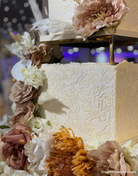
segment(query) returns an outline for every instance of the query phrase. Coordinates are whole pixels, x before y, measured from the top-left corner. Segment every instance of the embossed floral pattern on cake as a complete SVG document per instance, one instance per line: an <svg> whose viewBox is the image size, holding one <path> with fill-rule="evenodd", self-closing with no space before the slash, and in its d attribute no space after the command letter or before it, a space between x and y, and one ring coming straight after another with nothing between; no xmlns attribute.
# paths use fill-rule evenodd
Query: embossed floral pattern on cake
<svg viewBox="0 0 138 176"><path fill-rule="evenodd" d="M49 17L52 19L57 19L57 13L58 15L58 20L64 21L68 21L68 22L72 23L72 19L73 15L74 7L76 3L75 1L71 0L50 0L49 3Z"/></svg>
<svg viewBox="0 0 138 176"><path fill-rule="evenodd" d="M121 63L118 65L117 74L117 85L116 90L117 88L116 95L116 115L117 123L116 121L117 127L117 140L119 141L123 141L124 139L127 140L131 139L133 137L131 136L136 137L138 133L138 129L136 124L138 124L138 116L137 118L138 110L138 73L137 64L124 62L126 63ZM124 119L125 117L125 121Z"/></svg>
<svg viewBox="0 0 138 176"><path fill-rule="evenodd" d="M105 141L108 139L115 139L115 89L116 73L115 68L106 64L79 64L75 63L66 65L66 70L63 65L43 65L42 68L45 72L47 78L47 82L42 89L42 92L40 96L38 101L41 105L41 112L44 116L46 118L51 121L51 123L55 128L59 129L61 125L69 127L73 129L76 134L82 136L85 141L95 136L101 141ZM43 95L47 92L51 96L47 101L47 95ZM48 84L48 90L46 87Z"/></svg>

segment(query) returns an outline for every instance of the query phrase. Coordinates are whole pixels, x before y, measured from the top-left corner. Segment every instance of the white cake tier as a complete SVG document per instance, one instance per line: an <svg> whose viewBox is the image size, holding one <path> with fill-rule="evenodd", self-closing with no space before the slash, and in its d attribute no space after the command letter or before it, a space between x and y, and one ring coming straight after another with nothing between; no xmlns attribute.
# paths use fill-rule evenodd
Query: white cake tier
<svg viewBox="0 0 138 176"><path fill-rule="evenodd" d="M75 1L71 0L48 0L49 8L49 18L56 19L63 21L72 23L72 18L74 14L74 8L75 4L78 4Z"/></svg>
<svg viewBox="0 0 138 176"><path fill-rule="evenodd" d="M138 65L132 63L124 62L116 66L112 66L107 64L83 63L85 64L74 63L68 64L60 64L42 65L42 68L45 72L47 78L43 87L39 98L39 102L41 111L41 115L51 121L54 128L58 130L62 125L66 127L71 127L74 131L77 136L81 136L85 141L86 139L88 143L96 138L100 141L112 140L116 139L119 143L120 142L130 139L138 135Z"/></svg>
<svg viewBox="0 0 138 176"><path fill-rule="evenodd" d="M127 4L127 5L130 9L129 13L125 16L121 23L117 28L115 35L123 36L132 37L138 38L138 5L137 0L125 0ZM48 0L49 8L49 18L56 19L67 22L72 23L72 19L74 15L74 7L76 3L72 0ZM40 39L42 41L49 41L69 39L75 38L73 31L69 36L68 32L62 32L60 33L47 35L45 36L41 36ZM103 32L98 32L98 35L103 35Z"/></svg>

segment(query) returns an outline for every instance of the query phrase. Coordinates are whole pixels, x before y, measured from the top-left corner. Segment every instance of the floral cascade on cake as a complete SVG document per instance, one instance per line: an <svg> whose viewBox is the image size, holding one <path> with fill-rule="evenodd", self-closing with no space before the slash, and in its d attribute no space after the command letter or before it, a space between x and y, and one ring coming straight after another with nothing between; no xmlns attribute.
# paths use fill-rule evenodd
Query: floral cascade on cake
<svg viewBox="0 0 138 176"><path fill-rule="evenodd" d="M42 63L49 62L51 59L46 58L52 58L52 63L55 57L62 58L62 54L59 46L49 46L42 44L35 45L35 39L31 39L31 35L29 33L25 32L20 41L17 41L7 48L12 48L12 51L22 57L21 61L16 64L12 69L13 81L14 83L11 89L10 99L13 103L12 108L14 114L10 117L5 115L3 123L0 127L1 128L0 145L0 172L1 176L16 176L20 175L25 176L25 175L30 176L77 176L106 175L119 173L119 176L127 175L128 176L133 176L138 169L138 160L137 156L138 144L130 141L122 145L122 146L115 141L108 141L102 144L96 144L92 146L88 146L87 141L85 141L80 137L75 136L75 135L71 128L61 127L59 132L55 131L54 126L48 121L39 116L39 108L37 104L37 97L39 93L39 88L43 86L43 83L46 78L46 76L40 67ZM56 53L52 51L56 49ZM51 50L47 51L48 47Z"/></svg>

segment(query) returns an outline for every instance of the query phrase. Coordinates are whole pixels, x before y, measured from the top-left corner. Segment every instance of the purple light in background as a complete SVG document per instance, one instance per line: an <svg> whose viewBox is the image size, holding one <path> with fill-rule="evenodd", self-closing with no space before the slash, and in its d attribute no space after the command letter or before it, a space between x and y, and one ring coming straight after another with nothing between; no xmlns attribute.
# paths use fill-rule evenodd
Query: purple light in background
<svg viewBox="0 0 138 176"><path fill-rule="evenodd" d="M78 61L82 62L86 62L86 57L83 56L84 53L84 56L86 51L85 50L81 50L81 48L79 52L75 52L71 53L68 52L69 48L68 46L68 48L64 48L63 54L64 56L64 60L66 60L68 62L78 62ZM133 58L135 62L138 62L138 54L134 54L133 52L126 52L128 51L120 53L115 53L115 62L117 63L121 62L125 60L131 59ZM96 52L96 50L94 54L92 54L92 61L94 62L98 61L96 62L109 62L109 60L110 56L108 51L102 52Z"/></svg>
<svg viewBox="0 0 138 176"><path fill-rule="evenodd" d="M16 31L14 31L13 34L16 35L19 33Z"/></svg>
<svg viewBox="0 0 138 176"><path fill-rule="evenodd" d="M69 61L72 62L74 62L79 58L80 54L81 53L77 52L75 54L75 52L71 54L70 54L67 52L63 52L64 58Z"/></svg>
<svg viewBox="0 0 138 176"><path fill-rule="evenodd" d="M116 63L124 61L126 59L132 58L136 58L136 62L138 62L138 55L136 55L132 52L123 52L119 54L117 53L115 53L115 62L118 62ZM110 58L109 52L105 52L105 54L107 57L107 62L109 62L109 56ZM93 54L91 55L95 57L100 54L96 52L97 53Z"/></svg>

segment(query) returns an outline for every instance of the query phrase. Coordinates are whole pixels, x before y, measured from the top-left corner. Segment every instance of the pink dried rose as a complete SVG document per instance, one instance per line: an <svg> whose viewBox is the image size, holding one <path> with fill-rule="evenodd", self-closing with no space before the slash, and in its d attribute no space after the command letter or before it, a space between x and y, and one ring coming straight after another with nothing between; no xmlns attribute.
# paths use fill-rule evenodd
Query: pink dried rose
<svg viewBox="0 0 138 176"><path fill-rule="evenodd" d="M126 154L124 150L121 147L116 141L108 141L102 145L96 150L94 150L88 151L87 157L94 162L93 171L92 170L93 176L104 176L106 175L105 172L108 173L112 174L112 176L125 176L126 173L127 175L128 176L134 176L132 172L131 173L131 168L127 160L130 157L128 153Z"/></svg>
<svg viewBox="0 0 138 176"><path fill-rule="evenodd" d="M10 97L11 101L16 102L14 103L21 104L27 102L31 100L37 96L37 89L36 89L30 85L25 85L25 83L21 81L16 81L18 82L15 82L11 89L11 93Z"/></svg>
<svg viewBox="0 0 138 176"><path fill-rule="evenodd" d="M75 14L73 18L73 27L74 25L76 35L82 36L82 37L86 38L93 34L94 32L98 31L102 28L105 27L109 27L117 25L129 10L124 1L125 0L83 0L83 3L82 3L77 6L75 6Z"/></svg>
<svg viewBox="0 0 138 176"><path fill-rule="evenodd" d="M26 165L27 167L27 158L24 153L24 146L27 142L27 141L31 140L31 131L29 127L24 125L17 125L16 128L12 129L12 130L2 137L2 143L3 141L4 145L0 146L1 156L4 162L5 160L7 164L10 168L11 167L16 170L20 170L22 169L27 170Z"/></svg>
<svg viewBox="0 0 138 176"><path fill-rule="evenodd" d="M21 124L26 124L26 123L32 115L34 110L34 104L30 101L22 104L17 104L15 114L11 117L10 122L10 127L12 127L16 124L18 123Z"/></svg>

